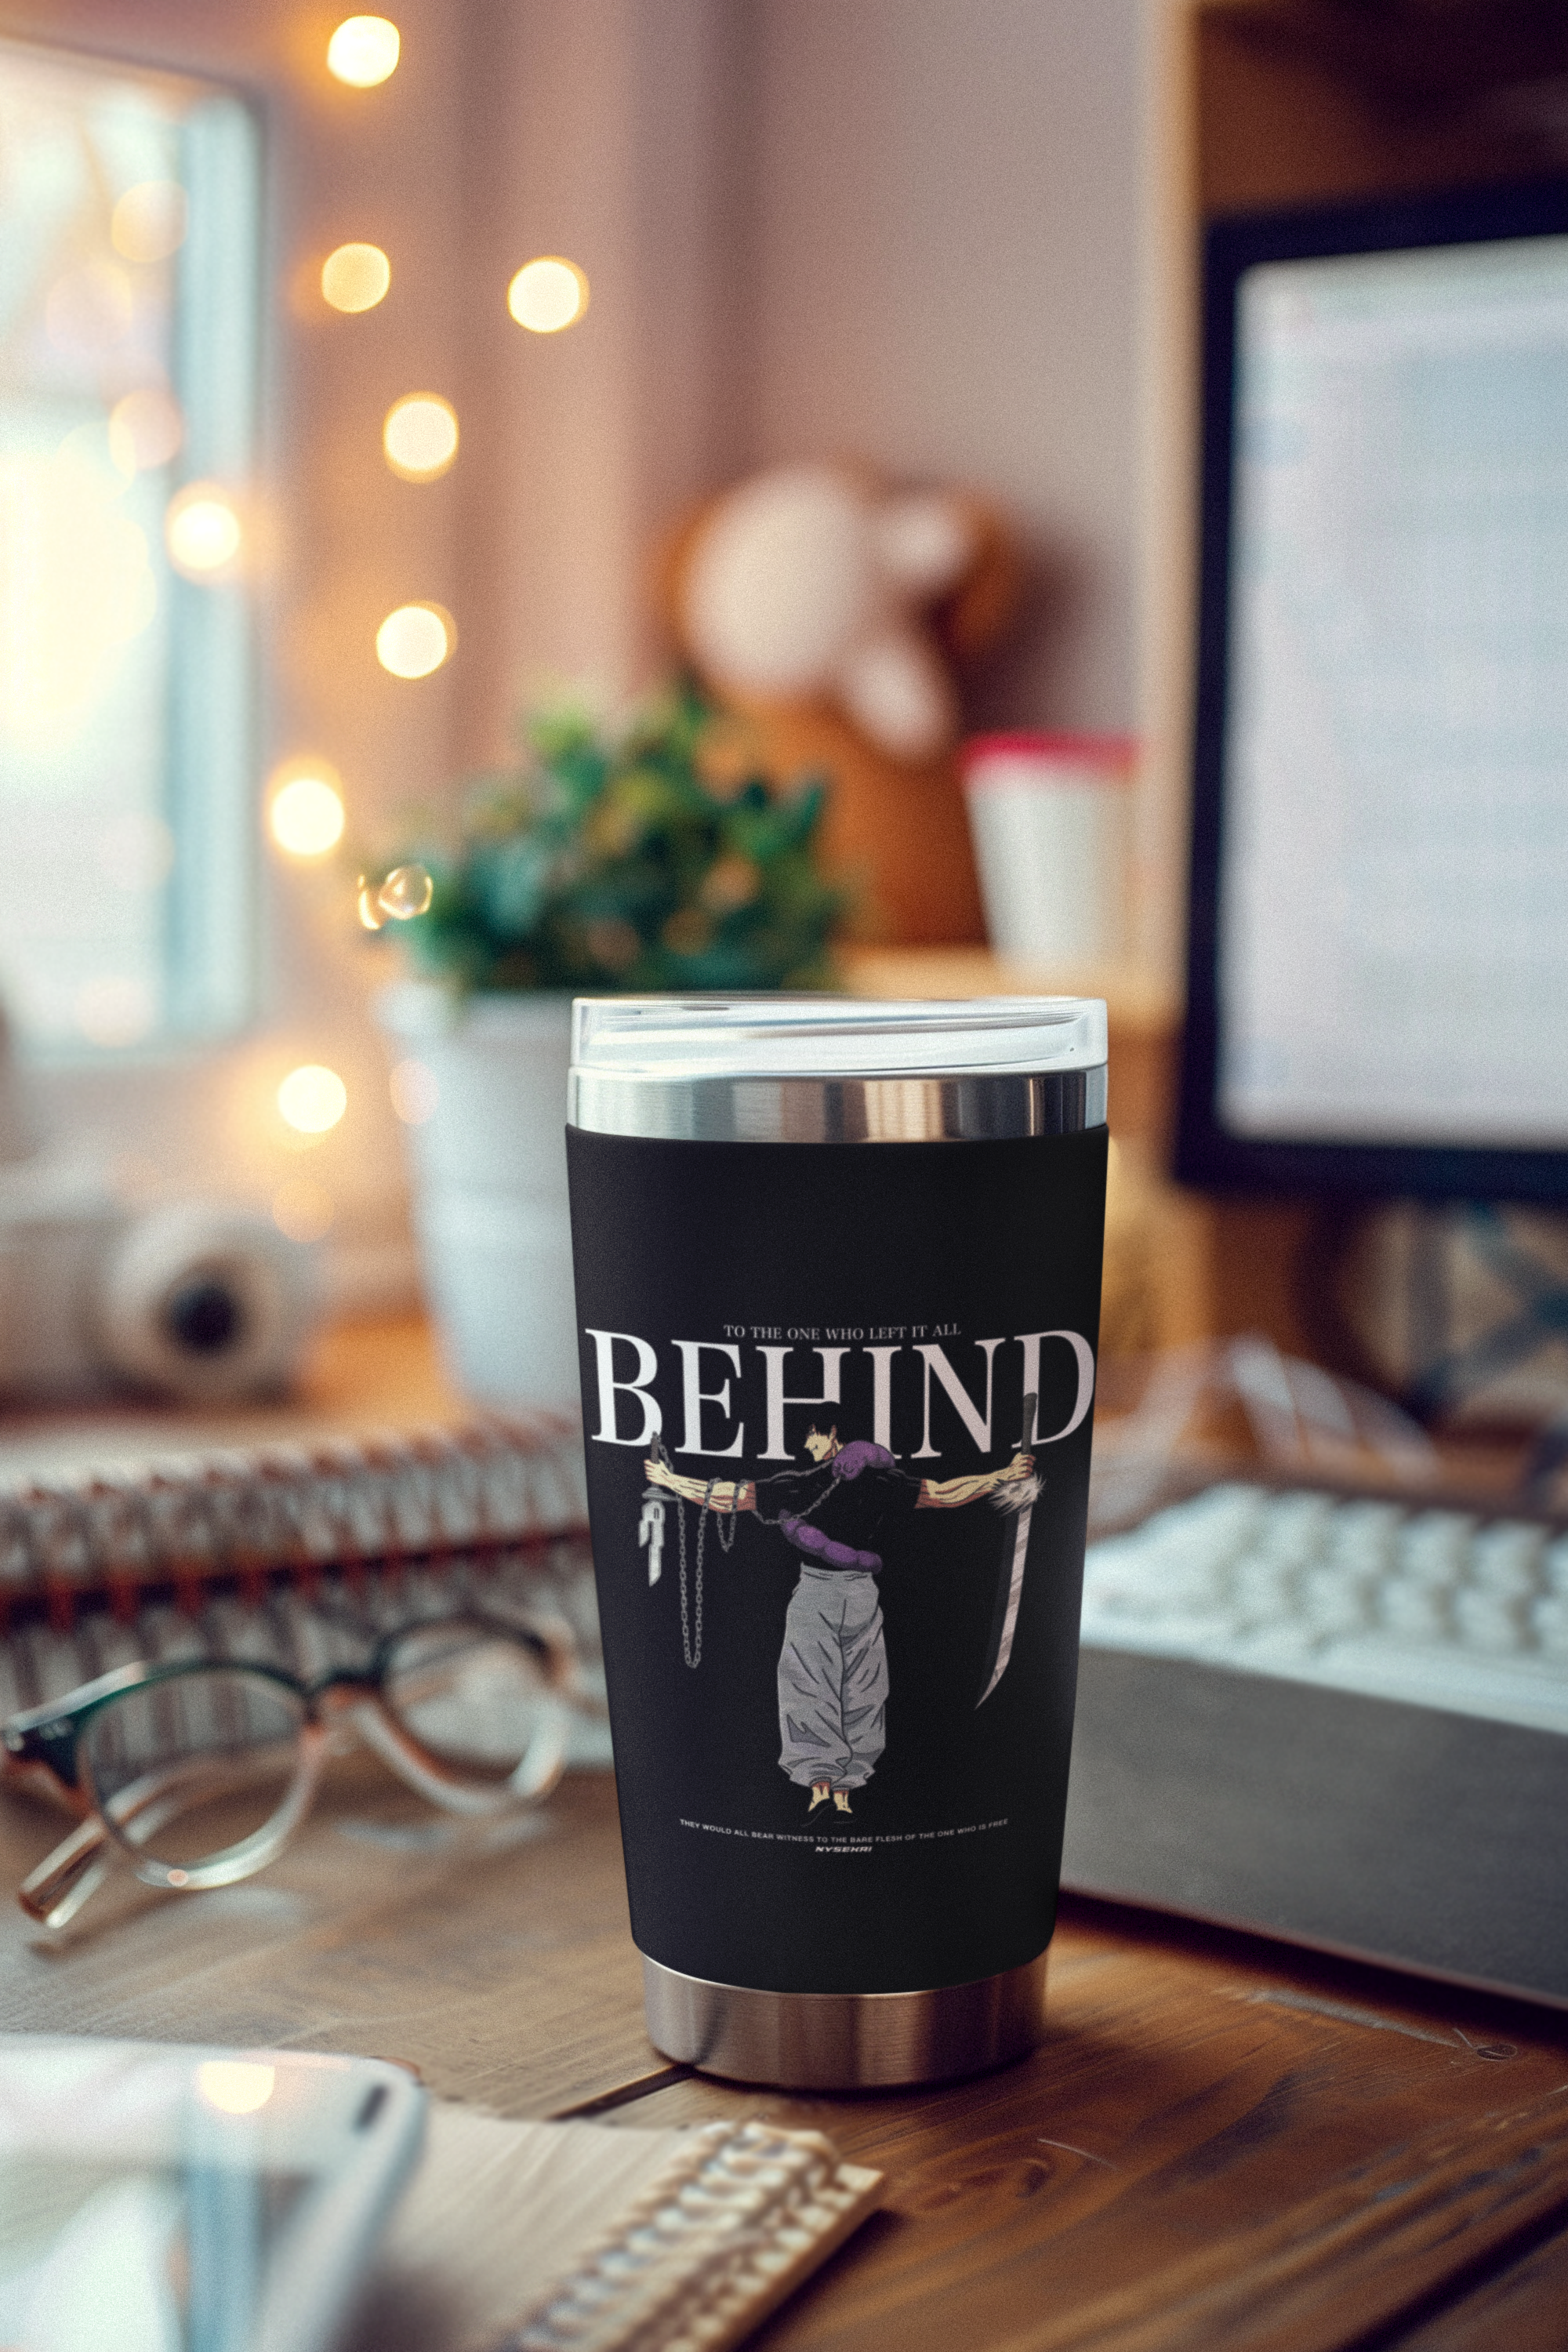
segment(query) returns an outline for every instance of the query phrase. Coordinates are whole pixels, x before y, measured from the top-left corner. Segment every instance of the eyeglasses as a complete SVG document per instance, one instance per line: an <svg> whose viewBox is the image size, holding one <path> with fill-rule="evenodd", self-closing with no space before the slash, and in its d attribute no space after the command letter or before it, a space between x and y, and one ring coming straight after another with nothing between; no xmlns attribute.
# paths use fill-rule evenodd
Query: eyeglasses
<svg viewBox="0 0 1568 2352"><path fill-rule="evenodd" d="M14 1717L0 1728L0 1775L38 1785L83 1817L78 1828L24 1881L17 1896L27 1914L54 1929L67 1925L121 1856L147 1885L188 1892L229 1885L260 1871L275 1858L307 1814L328 1756L354 1732L411 1788L454 1815L491 1816L539 1802L559 1780L565 1759L577 1656L565 1627L504 1622L469 1612L420 1623L384 1638L363 1670L339 1670L310 1685L271 1664L199 1661L129 1665L100 1676L58 1701Z"/></svg>

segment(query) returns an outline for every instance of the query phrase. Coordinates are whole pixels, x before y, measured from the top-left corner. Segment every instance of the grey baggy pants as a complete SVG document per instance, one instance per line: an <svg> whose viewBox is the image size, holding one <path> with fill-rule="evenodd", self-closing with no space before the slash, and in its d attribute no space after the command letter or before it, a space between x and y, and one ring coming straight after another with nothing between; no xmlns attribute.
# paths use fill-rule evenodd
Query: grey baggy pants
<svg viewBox="0 0 1568 2352"><path fill-rule="evenodd" d="M874 1574L805 1567L788 1605L777 1678L782 1748L780 1767L798 1786L824 1780L837 1788L859 1788L869 1778L885 1746L885 1714L889 1685L882 1614Z"/></svg>

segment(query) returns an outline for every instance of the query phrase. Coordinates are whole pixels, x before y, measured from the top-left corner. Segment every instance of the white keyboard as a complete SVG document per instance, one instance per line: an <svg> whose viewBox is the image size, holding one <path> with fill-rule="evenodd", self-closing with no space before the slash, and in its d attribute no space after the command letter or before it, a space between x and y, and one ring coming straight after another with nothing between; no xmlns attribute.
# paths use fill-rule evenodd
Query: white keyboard
<svg viewBox="0 0 1568 2352"><path fill-rule="evenodd" d="M1133 1531L1090 1545L1086 1559L1082 1639L1100 1647L1173 1656L1568 1734L1568 1534L1521 1520L1477 1517L1454 1510L1226 1483L1158 1513Z"/></svg>

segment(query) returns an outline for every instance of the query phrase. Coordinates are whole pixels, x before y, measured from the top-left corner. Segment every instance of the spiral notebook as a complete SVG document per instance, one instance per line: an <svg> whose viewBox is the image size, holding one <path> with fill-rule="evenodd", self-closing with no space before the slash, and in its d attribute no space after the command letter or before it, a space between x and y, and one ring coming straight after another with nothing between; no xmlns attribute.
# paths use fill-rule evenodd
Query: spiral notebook
<svg viewBox="0 0 1568 2352"><path fill-rule="evenodd" d="M93 1451L77 1446L44 1475L0 1475L0 1717L44 1703L122 1664L206 1655L268 1660L310 1680L346 1662L356 1643L392 1626L468 1604L526 1612L547 1608L571 1626L583 1664L584 1689L603 1688L578 1427L563 1417L488 1415L462 1426L249 1449ZM608 1762L607 1729L589 1715L575 1727L570 1761Z"/></svg>
<svg viewBox="0 0 1568 2352"><path fill-rule="evenodd" d="M758 2121L682 2130L614 2129L590 2123L507 2123L437 2103L422 2166L390 2227L343 2352L723 2352L749 2333L831 2254L880 2202L883 2175L842 2161L830 2140Z"/></svg>

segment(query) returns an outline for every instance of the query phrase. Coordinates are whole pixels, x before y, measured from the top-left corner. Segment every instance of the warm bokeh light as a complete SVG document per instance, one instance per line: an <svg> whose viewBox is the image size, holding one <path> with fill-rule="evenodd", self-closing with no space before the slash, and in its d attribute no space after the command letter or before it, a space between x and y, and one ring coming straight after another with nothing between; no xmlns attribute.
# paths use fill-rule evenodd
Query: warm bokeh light
<svg viewBox="0 0 1568 2352"><path fill-rule="evenodd" d="M277 1095L278 1108L285 1122L300 1135L314 1136L324 1134L338 1124L346 1111L348 1098L346 1087L337 1073L323 1065L303 1065L291 1071L279 1085Z"/></svg>
<svg viewBox="0 0 1568 2352"><path fill-rule="evenodd" d="M458 444L458 416L449 403L436 394L415 394L399 399L388 412L384 424L384 454L390 467L405 480L430 481L446 472L455 459Z"/></svg>
<svg viewBox="0 0 1568 2352"><path fill-rule="evenodd" d="M558 257L541 257L527 263L511 279L508 291L508 309L518 324L536 333L554 333L570 326L584 315L589 303L589 286L585 275L573 262Z"/></svg>
<svg viewBox="0 0 1568 2352"><path fill-rule="evenodd" d="M388 873L376 894L376 902L380 911L394 920L404 921L413 919L427 911L433 900L434 887L431 876L423 866L414 863L399 865Z"/></svg>
<svg viewBox="0 0 1568 2352"><path fill-rule="evenodd" d="M307 1177L296 1177L282 1183L273 1197L270 1213L274 1224L285 1237L304 1245L322 1239L335 1220L335 1202L331 1192L321 1184Z"/></svg>
<svg viewBox="0 0 1568 2352"><path fill-rule="evenodd" d="M118 199L111 215L110 239L117 253L133 263L149 264L169 257L184 243L187 230L188 215L185 191L174 181L147 181L131 187Z"/></svg>
<svg viewBox="0 0 1568 2352"><path fill-rule="evenodd" d="M243 535L241 521L229 495L217 484L200 480L187 485L173 499L165 511L163 538L172 562L186 576L205 580L224 571L238 553Z"/></svg>
<svg viewBox="0 0 1568 2352"><path fill-rule="evenodd" d="M411 863L394 867L378 885L362 873L358 880L357 908L360 922L366 930L375 932L384 929L387 920L408 921L428 911L434 897L434 884L428 870L421 865Z"/></svg>
<svg viewBox="0 0 1568 2352"><path fill-rule="evenodd" d="M456 630L450 615L440 606L427 602L401 606L387 615L377 631L375 646L378 661L394 676L415 680L429 675L441 667L456 646Z"/></svg>
<svg viewBox="0 0 1568 2352"><path fill-rule="evenodd" d="M418 1057L408 1057L396 1064L390 1074L389 1087L393 1108L398 1119L406 1125L423 1125L434 1116L439 1102L439 1087L435 1072Z"/></svg>
<svg viewBox="0 0 1568 2352"><path fill-rule="evenodd" d="M127 478L139 471L153 471L163 467L177 454L184 436L184 418L174 395L160 387L142 387L124 395L111 410L108 423L109 444L113 462Z"/></svg>
<svg viewBox="0 0 1568 2352"><path fill-rule="evenodd" d="M321 292L329 305L342 313L361 313L375 307L385 297L391 283L391 267L387 256L379 247L366 243L350 243L338 247L329 255L321 269Z"/></svg>
<svg viewBox="0 0 1568 2352"><path fill-rule="evenodd" d="M327 48L327 68L339 81L356 89L374 88L388 79L398 65L401 43L398 28L390 19L372 15L360 15L344 19L333 32Z"/></svg>
<svg viewBox="0 0 1568 2352"><path fill-rule="evenodd" d="M289 856L309 858L323 856L339 843L345 826L345 811L339 778L329 763L322 761L289 761L273 774L270 790L268 825L274 843Z"/></svg>
<svg viewBox="0 0 1568 2352"><path fill-rule="evenodd" d="M199 2096L211 2107L226 2115L243 2116L256 2113L269 2102L276 2085L276 2069L268 2063L234 2060L214 2060L201 2063L196 2068L195 2078Z"/></svg>

